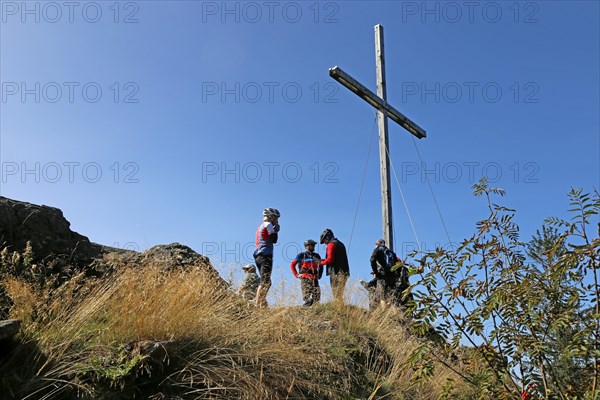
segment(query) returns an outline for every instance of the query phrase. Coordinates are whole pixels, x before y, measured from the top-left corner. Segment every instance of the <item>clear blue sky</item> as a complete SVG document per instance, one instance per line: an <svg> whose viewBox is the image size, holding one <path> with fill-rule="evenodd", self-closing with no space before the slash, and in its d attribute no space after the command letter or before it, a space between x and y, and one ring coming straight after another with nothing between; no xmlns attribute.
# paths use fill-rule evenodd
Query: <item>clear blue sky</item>
<svg viewBox="0 0 600 400"><path fill-rule="evenodd" d="M62 209L72 228L98 243L142 250L160 243L180 242L208 255L217 264L239 265L251 262L252 244L263 207L276 207L282 212L280 240L274 263L287 274L289 262L307 238L317 239L323 229L329 227L348 246L374 122L373 108L327 76L329 67L338 66L375 91L374 24L384 25L389 102L424 128L429 136L416 142L424 163L420 163L411 135L390 122L390 154L423 248L431 249L448 241L423 173L429 178L453 242L473 234L476 221L486 216L485 204L471 195L471 185L485 173L509 194L501 202L516 209L524 240L549 216L565 216L568 189L573 186L589 191L600 186L600 58L598 1L394 2L237 2L163 1L47 3L2 1L0 72L1 90L0 134L2 174L0 195ZM352 277L369 279L368 259L376 239L382 237L377 142L373 141L350 251ZM402 257L417 246L396 183L392 178L396 249Z"/></svg>

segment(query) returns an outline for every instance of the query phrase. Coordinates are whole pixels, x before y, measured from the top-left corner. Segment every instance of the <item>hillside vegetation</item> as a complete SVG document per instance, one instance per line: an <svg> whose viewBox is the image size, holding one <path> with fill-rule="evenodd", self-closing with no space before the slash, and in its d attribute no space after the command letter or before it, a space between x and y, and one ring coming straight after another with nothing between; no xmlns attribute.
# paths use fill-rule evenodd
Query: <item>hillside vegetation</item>
<svg viewBox="0 0 600 400"><path fill-rule="evenodd" d="M9 398L99 398L122 399L132 398L283 399L365 399L369 398L424 399L439 398L448 388L448 382L457 381L458 376L447 369L424 382L415 382L415 370L409 366L412 352L423 340L408 334L399 311L394 309L370 314L358 308L326 304L311 308L258 309L225 290L220 289L199 270L166 270L150 267L142 270L129 268L99 282L81 282L77 276L48 299L47 294L20 280L10 278L4 283L14 303L10 316L24 320L21 343L0 369L4 393L10 393ZM460 383L451 391L455 398L476 398L471 387Z"/></svg>
<svg viewBox="0 0 600 400"><path fill-rule="evenodd" d="M478 223L476 233L452 249L441 249L418 255L427 266L425 273L413 278L414 301L405 309L390 307L369 312L359 307L328 303L307 308L291 307L257 308L235 295L206 258L181 245L156 246L141 254L106 249L68 231L58 251L69 251L73 239L91 249L78 258L50 255L57 249L24 242L31 222L27 212L18 212L11 220L18 229L0 230L4 242L0 257L0 301L2 316L22 320L21 331L16 338L2 341L0 348L0 399L378 399L419 400L442 399L600 400L598 385L600 363L600 226L598 219L600 196L573 190L569 193L571 220L552 218L528 241L522 242L514 219L515 211L497 204L494 198L504 193L481 180L473 190L487 201L489 216ZM36 256L36 251L45 251L43 260ZM8 237L19 245L6 245ZM60 211L49 209L56 219Z"/></svg>

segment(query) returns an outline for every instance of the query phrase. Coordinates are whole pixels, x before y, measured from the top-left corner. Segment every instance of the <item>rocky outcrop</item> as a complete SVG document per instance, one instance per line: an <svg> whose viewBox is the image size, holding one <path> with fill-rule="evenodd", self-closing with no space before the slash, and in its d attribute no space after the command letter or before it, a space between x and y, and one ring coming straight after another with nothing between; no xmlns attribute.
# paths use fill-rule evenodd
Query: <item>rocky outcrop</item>
<svg viewBox="0 0 600 400"><path fill-rule="evenodd" d="M163 268L188 267L206 268L215 272L208 258L197 253L187 246L177 243L155 246L141 253L104 246L92 242L86 237L71 230L69 221L65 219L61 210L57 208L13 200L0 196L0 250L7 248L11 252L15 251L22 253L25 249L28 241L31 245L35 263L56 264L58 259L62 260L61 265L67 263L70 268L76 266L95 271L99 277L109 270L124 267L144 267L151 266Z"/></svg>
<svg viewBox="0 0 600 400"><path fill-rule="evenodd" d="M93 264L94 269L100 271L114 270L121 268L138 268L157 267L165 270L178 268L187 269L199 269L210 275L218 284L227 286L225 282L211 264L209 258L198 253L189 247L178 243L173 243L166 245L158 245L150 248L142 253L132 252L107 252L103 253L101 258L97 259Z"/></svg>
<svg viewBox="0 0 600 400"><path fill-rule="evenodd" d="M123 250L105 246L91 242L88 238L70 229L70 224L60 209L52 207L13 200L0 196L0 277L15 276L45 288L56 289L73 277L84 272L86 276L102 277L122 268L143 268L151 266L165 269L180 268L198 268L207 273L219 285L227 285L210 263L210 259L179 243L155 246L141 253L129 250ZM0 284L0 319L7 318L12 301ZM28 241L31 246L30 258L26 262L24 257L12 258L13 252L24 254Z"/></svg>
<svg viewBox="0 0 600 400"><path fill-rule="evenodd" d="M0 196L0 248L8 247L10 251L23 252L28 241L31 243L35 262L41 262L49 258L60 257L66 258L69 263L79 265L88 263L100 255L103 250L103 246L93 243L86 237L70 230L70 224L64 217L60 209L42 205L35 205L30 203L13 200Z"/></svg>
<svg viewBox="0 0 600 400"><path fill-rule="evenodd" d="M197 253L189 247L178 243L173 243L166 245L158 245L150 248L142 253L132 252L127 253L119 252L107 252L104 259L113 261L123 265L142 267L152 266L164 269L170 269L178 267L202 267L210 265L210 260L206 257Z"/></svg>

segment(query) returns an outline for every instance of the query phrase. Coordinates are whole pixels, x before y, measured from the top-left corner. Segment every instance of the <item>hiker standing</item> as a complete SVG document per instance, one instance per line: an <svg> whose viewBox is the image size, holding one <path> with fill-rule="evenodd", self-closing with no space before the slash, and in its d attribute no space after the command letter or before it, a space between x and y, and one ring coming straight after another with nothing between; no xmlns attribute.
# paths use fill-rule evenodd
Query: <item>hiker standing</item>
<svg viewBox="0 0 600 400"><path fill-rule="evenodd" d="M291 263L290 267L294 276L297 278L301 279L301 288L304 302L303 306L310 306L319 303L321 291L318 280L321 278L323 271L323 267L318 264L321 259L319 254L314 252L316 243L316 241L309 239L304 242L304 244L306 251L298 254L294 260ZM295 267L299 264L299 270Z"/></svg>
<svg viewBox="0 0 600 400"><path fill-rule="evenodd" d="M321 265L326 265L326 272L330 279L334 300L343 303L344 299L344 291L347 280L350 275L349 266L346 249L343 243L336 238L330 229L325 229L320 237L320 244L327 244L326 251L326 259L321 261Z"/></svg>
<svg viewBox="0 0 600 400"><path fill-rule="evenodd" d="M255 301L256 293L260 283L260 278L256 272L256 268L253 264L249 264L242 267L245 273L242 283L237 292L243 299L250 301Z"/></svg>
<svg viewBox="0 0 600 400"><path fill-rule="evenodd" d="M263 211L263 221L259 226L256 232L256 249L253 255L260 274L260 284L257 290L255 302L257 306L267 306L267 302L266 298L271 284L271 276L273 264L273 245L278 241L278 233L280 229L278 222L281 213L276 208L265 208Z"/></svg>
<svg viewBox="0 0 600 400"><path fill-rule="evenodd" d="M375 242L375 248L370 258L370 262L372 273L375 277L376 281L376 286L375 297L382 305L391 303L395 298L397 275L390 270L399 260L394 252L386 247L385 240L380 239Z"/></svg>

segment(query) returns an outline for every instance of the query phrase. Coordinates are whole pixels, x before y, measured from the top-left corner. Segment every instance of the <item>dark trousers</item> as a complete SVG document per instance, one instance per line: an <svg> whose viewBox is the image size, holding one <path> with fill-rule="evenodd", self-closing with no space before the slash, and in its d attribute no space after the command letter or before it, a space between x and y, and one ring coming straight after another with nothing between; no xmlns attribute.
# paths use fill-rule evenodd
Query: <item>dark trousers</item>
<svg viewBox="0 0 600 400"><path fill-rule="evenodd" d="M319 284L318 280L306 278L301 278L301 288L304 302L304 306L310 306L319 303L321 293Z"/></svg>
<svg viewBox="0 0 600 400"><path fill-rule="evenodd" d="M271 285L271 275L272 271L273 261L272 255L257 254L254 257L256 265L259 271L260 279L260 285L264 288L268 289Z"/></svg>

